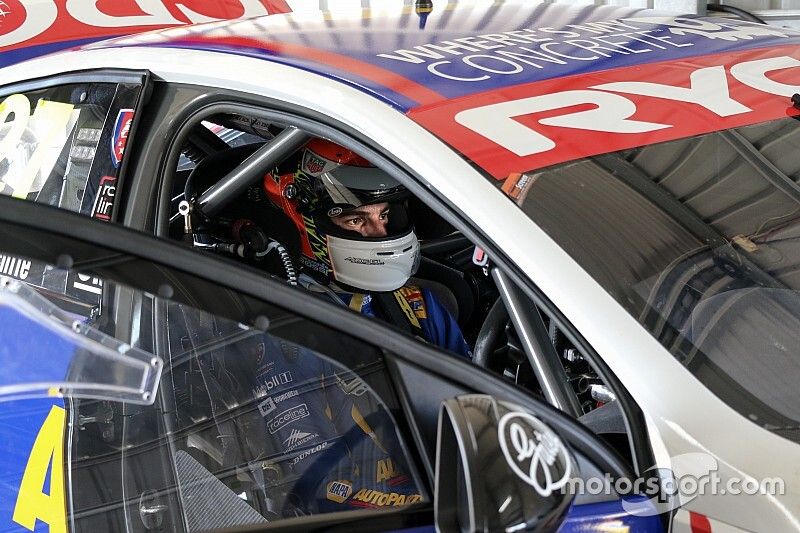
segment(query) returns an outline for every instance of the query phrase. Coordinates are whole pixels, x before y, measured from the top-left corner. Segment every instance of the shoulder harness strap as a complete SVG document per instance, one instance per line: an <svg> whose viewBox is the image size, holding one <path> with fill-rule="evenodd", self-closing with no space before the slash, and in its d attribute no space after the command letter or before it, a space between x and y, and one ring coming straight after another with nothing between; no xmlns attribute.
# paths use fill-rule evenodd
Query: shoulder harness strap
<svg viewBox="0 0 800 533"><path fill-rule="evenodd" d="M376 314L391 323L403 329L414 336L424 338L421 326L417 317L410 305L400 290L390 293L386 292L370 294L375 305Z"/></svg>

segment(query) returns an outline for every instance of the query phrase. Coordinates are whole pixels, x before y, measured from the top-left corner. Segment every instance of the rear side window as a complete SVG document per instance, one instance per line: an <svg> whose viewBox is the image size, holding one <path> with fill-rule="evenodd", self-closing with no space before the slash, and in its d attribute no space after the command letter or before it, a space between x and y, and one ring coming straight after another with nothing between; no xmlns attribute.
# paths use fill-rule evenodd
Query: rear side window
<svg viewBox="0 0 800 533"><path fill-rule="evenodd" d="M104 221L110 221L117 196L117 182L120 177L126 148L144 78L140 72L106 76L128 81L78 82L17 91L11 90L0 98L0 193L77 212ZM0 273L65 296L91 308L102 304L102 287L99 279L76 272L54 271L48 265L0 254Z"/></svg>
<svg viewBox="0 0 800 533"><path fill-rule="evenodd" d="M141 87L140 83L89 82L60 85L4 95L0 102L0 193L64 208L106 221L110 220L118 178Z"/></svg>

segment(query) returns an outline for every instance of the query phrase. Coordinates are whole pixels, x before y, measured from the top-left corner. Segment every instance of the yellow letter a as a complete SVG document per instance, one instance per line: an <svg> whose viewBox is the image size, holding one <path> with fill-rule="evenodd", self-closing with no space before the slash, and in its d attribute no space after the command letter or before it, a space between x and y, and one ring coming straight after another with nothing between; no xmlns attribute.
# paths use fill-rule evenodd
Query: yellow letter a
<svg viewBox="0 0 800 533"><path fill-rule="evenodd" d="M64 493L63 434L65 418L65 412L63 408L53 405L34 442L22 479L13 515L13 520L33 532L37 518L49 525L51 533L66 533L66 507ZM48 468L50 468L50 481L49 494L44 494L43 490Z"/></svg>

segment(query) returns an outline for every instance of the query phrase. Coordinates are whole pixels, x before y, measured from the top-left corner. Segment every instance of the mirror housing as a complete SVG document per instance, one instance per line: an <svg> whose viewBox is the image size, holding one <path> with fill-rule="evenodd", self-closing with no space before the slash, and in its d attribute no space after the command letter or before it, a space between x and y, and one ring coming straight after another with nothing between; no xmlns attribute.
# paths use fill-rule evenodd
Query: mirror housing
<svg viewBox="0 0 800 533"><path fill-rule="evenodd" d="M466 395L444 401L439 415L435 483L435 510L437 531L556 531L564 520L574 497L563 489L570 479L578 475L577 463L558 435L524 408L486 395Z"/></svg>

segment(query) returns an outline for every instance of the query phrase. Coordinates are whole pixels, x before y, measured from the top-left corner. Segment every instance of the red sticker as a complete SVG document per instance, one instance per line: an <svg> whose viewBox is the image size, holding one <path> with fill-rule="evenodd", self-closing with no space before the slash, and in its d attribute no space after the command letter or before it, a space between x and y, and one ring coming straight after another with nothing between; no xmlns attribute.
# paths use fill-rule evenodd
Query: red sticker
<svg viewBox="0 0 800 533"><path fill-rule="evenodd" d="M410 111L409 116L448 143L497 179L570 160L747 125L799 114L788 98L800 89L800 52L795 45L716 55L616 69L509 87Z"/></svg>
<svg viewBox="0 0 800 533"><path fill-rule="evenodd" d="M477 266L482 267L488 265L488 256L481 248L476 246L473 252L473 263Z"/></svg>
<svg viewBox="0 0 800 533"><path fill-rule="evenodd" d="M112 161L116 169L118 167L122 159L125 147L127 143L129 133L134 114L134 109L121 109L118 114L115 124L111 144Z"/></svg>

